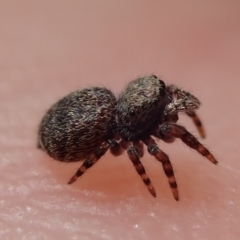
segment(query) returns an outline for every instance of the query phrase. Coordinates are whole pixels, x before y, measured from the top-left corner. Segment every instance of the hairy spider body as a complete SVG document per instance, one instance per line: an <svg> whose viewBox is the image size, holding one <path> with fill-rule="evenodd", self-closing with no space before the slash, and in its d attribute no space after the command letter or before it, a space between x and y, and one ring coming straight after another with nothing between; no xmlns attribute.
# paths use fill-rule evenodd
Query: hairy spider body
<svg viewBox="0 0 240 240"><path fill-rule="evenodd" d="M160 139L168 143L172 142L177 138L181 139L186 145L194 149L213 163L217 164L216 158L190 133L183 127L177 124L178 118L178 114L182 112L190 116L198 129L201 136L205 137L205 132L200 120L194 110L200 107L200 101L190 93L180 89L173 85L165 85L165 83L154 75L150 75L134 80L128 84L117 100L111 92L105 88L90 88L75 92L67 96L58 102L47 112L42 121L39 128L38 139L38 146L45 151L52 157L58 160L71 162L85 159L81 166L70 180L69 184L77 180L85 171L96 163L105 153L109 149L112 154L116 156L120 155L126 149L129 157L129 158L151 194L156 198L156 192L140 160L144 154L143 145L145 144L149 153L153 156L160 162L167 177L175 200L179 199L177 184L174 174L173 168L168 156L157 145L153 137Z"/></svg>
<svg viewBox="0 0 240 240"><path fill-rule="evenodd" d="M72 162L82 160L90 156L100 147L103 142L105 142L113 137L112 125L114 117L114 110L116 103L116 98L109 89L96 87L94 88L89 88L73 92L60 100L51 107L42 120L39 128L38 141L38 146L45 151L52 157L57 160L67 162Z"/></svg>

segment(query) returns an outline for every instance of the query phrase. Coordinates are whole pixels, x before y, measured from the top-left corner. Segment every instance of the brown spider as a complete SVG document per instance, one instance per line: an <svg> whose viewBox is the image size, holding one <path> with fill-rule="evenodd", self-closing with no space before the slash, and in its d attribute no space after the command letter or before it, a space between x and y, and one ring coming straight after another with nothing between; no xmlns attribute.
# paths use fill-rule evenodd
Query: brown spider
<svg viewBox="0 0 240 240"><path fill-rule="evenodd" d="M129 83L118 99L106 88L91 88L71 93L53 105L44 117L39 127L38 142L38 147L44 150L52 157L60 161L71 162L86 159L81 166L70 180L69 184L75 182L85 171L96 163L106 152L109 148L113 155L118 156L126 149L129 157L138 173L152 195L156 198L156 192L140 160L143 155L143 143L147 146L148 152L155 157L158 161L162 163L163 169L168 179L174 198L178 200L179 196L176 182L171 162L166 154L160 150L152 136L162 140L168 143L172 143L176 138L180 138L186 145L196 150L213 163L218 164L213 155L190 133L183 127L177 124L178 118L178 114L181 112L185 113L192 118L199 131L200 135L204 137L205 133L200 120L194 111L200 106L199 100L190 93L180 89L173 85L165 85L165 83L154 75L144 77L139 78Z"/></svg>

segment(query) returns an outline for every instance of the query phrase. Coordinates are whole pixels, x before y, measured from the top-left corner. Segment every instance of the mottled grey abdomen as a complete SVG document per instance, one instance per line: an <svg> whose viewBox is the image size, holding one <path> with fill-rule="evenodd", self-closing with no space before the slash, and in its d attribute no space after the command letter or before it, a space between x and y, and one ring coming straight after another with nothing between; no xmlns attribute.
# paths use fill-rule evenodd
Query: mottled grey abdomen
<svg viewBox="0 0 240 240"><path fill-rule="evenodd" d="M85 159L95 151L102 142L112 137L112 126L116 99L112 92L105 88L94 87L76 91L68 95L53 105L43 118L39 127L38 140L38 146L49 154L52 158L62 161L77 161Z"/></svg>

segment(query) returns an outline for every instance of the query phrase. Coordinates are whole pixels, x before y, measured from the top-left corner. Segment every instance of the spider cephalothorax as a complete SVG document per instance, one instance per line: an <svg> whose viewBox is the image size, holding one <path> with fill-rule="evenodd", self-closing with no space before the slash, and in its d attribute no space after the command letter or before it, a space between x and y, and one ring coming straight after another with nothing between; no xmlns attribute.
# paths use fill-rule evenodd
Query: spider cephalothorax
<svg viewBox="0 0 240 240"><path fill-rule="evenodd" d="M157 145L153 137L157 138L169 143L173 142L176 138L180 138L185 144L194 149L215 164L218 163L212 154L190 133L183 127L177 124L178 118L178 114L181 112L185 113L192 118L202 137L204 137L205 133L201 123L195 111L200 105L199 100L190 93L180 89L173 85L165 85L165 83L154 75L139 78L129 83L121 94L119 98L115 98L111 91L105 88L93 88L85 89L71 93L53 105L43 118L39 128L38 137L38 147L46 151L49 155L57 160L70 162L79 161L85 159L83 163L74 176L70 179L69 183L73 183L79 177L89 168L95 164L105 153L109 148L113 155L118 156L126 149L131 161L152 195L156 196L155 190L140 160L143 155L143 143L147 146L148 152L155 157L158 161L162 163L163 169L167 177L175 199L179 199L177 185L171 163L168 157Z"/></svg>

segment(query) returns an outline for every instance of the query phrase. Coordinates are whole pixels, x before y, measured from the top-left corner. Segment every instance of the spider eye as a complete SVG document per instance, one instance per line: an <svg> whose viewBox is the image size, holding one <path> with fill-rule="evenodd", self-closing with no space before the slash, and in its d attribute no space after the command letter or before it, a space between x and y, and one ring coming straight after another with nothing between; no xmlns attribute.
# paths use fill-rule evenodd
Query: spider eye
<svg viewBox="0 0 240 240"><path fill-rule="evenodd" d="M130 109L129 112L129 113L131 117L135 117L136 115L136 111L134 109Z"/></svg>

